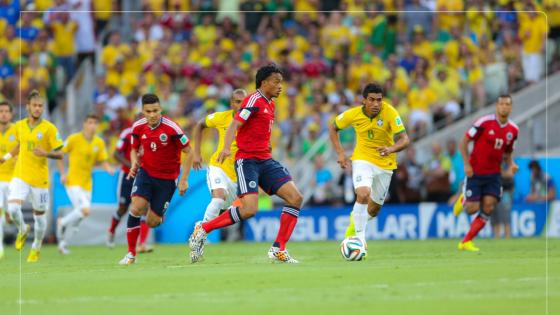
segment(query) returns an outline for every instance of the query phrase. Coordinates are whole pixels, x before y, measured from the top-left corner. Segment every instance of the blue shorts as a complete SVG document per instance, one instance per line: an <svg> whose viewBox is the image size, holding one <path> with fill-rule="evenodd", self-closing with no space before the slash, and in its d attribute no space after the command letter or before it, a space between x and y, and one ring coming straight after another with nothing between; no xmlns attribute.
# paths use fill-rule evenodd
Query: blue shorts
<svg viewBox="0 0 560 315"><path fill-rule="evenodd" d="M470 178L466 178L465 193L466 200L469 202L475 202L480 201L482 197L486 195L490 195L496 197L500 201L502 194L502 185L501 174L491 174L489 175L474 175Z"/></svg>
<svg viewBox="0 0 560 315"><path fill-rule="evenodd" d="M152 178L141 168L137 171L132 190L132 197L141 197L147 200L150 204L150 210L160 217L163 217L164 214L176 189L177 185L175 180Z"/></svg>
<svg viewBox="0 0 560 315"><path fill-rule="evenodd" d="M262 160L252 159L238 159L235 163L235 167L237 175L238 191L238 196L240 197L244 195L258 193L258 187L260 186L267 194L271 195L275 194L282 185L292 180L292 178L287 169L278 162L273 159Z"/></svg>
<svg viewBox="0 0 560 315"><path fill-rule="evenodd" d="M118 192L117 196L119 201L119 205L123 205L128 208L131 202L131 193L133 185L134 179L134 178L127 179L128 175L128 174L121 171L119 175L118 188Z"/></svg>

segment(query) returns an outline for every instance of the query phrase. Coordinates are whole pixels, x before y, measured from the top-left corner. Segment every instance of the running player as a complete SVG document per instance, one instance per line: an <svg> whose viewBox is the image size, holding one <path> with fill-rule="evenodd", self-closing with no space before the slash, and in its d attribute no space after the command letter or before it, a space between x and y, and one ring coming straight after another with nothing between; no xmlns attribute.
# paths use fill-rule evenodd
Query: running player
<svg viewBox="0 0 560 315"><path fill-rule="evenodd" d="M237 178L234 168L234 156L237 151L237 146L234 140L230 149L232 155L226 159L223 163L218 163L217 160L220 151L223 146L226 130L233 120L233 118L247 94L244 89L238 89L233 92L230 102L231 109L227 111L213 113L200 120L195 127L193 132L194 136L194 154L193 167L196 169L202 169L202 163L201 152L202 128L215 128L218 130L219 138L217 149L210 159L207 174L207 185L211 192L212 198L205 211L203 222L210 221L219 215L220 210L228 208L236 198L237 192Z"/></svg>
<svg viewBox="0 0 560 315"><path fill-rule="evenodd" d="M274 65L267 65L258 70L256 76L256 91L245 98L240 110L235 115L233 121L226 131L225 139L222 150L218 156L217 162L222 164L231 153L231 144L236 136L238 149L235 159L235 164L238 181L238 195L241 200L241 207L231 206L223 213L211 221L205 222L197 222L189 240L191 251L191 262L195 263L202 258L207 234L214 230L228 226L254 216L258 209L258 192L259 186L270 195L274 194L282 198L285 202L280 219L280 226L276 240L268 252L268 256L271 260L287 263L299 263L291 257L286 249L286 245L296 225L303 198L293 181L286 168L272 158L270 140L275 114L275 102L271 99L278 96L282 89L282 74L280 69Z"/></svg>
<svg viewBox="0 0 560 315"><path fill-rule="evenodd" d="M108 156L105 143L103 139L96 135L99 122L99 117L94 114L88 114L84 120L82 130L69 136L66 140L64 145L63 152L69 154L69 161L68 176L61 174L61 182L65 185L67 193L72 204L73 210L58 220L56 232L58 241L58 248L60 253L65 255L70 253L67 247L67 242L78 229L79 225L83 219L89 215L91 207L92 189L93 185L92 176L93 167L98 163L111 175L115 172L108 162Z"/></svg>
<svg viewBox="0 0 560 315"><path fill-rule="evenodd" d="M479 213L472 223L470 229L464 238L458 245L458 250L479 251L472 240L485 226L501 196L502 191L501 174L502 163L505 159L507 166L506 172L511 178L518 168L513 159L513 152L519 131L517 125L508 119L512 109L512 97L508 95L502 95L497 100L495 114L486 115L477 120L464 136L460 143L460 151L463 158L466 177L466 182L463 188L463 193L457 201L454 207L454 213L457 217L464 208L469 215ZM468 146L470 141L474 142L473 149L469 157Z"/></svg>
<svg viewBox="0 0 560 315"><path fill-rule="evenodd" d="M187 181L192 163L193 155L189 145L189 139L176 123L161 114L162 109L158 97L154 94L144 94L142 98L142 111L144 118L135 122L132 128L131 148L131 165L128 177L135 177L132 192L132 201L129 213L127 225L128 252L120 262L121 265L129 265L134 263L136 259L136 247L139 234L141 216L146 215L147 224L151 227L156 227L162 223L164 214L177 187L177 180L182 166L182 173L178 185L180 196L184 195L188 187ZM181 152L185 153L185 158L181 163ZM139 149L143 149L143 155L139 156Z"/></svg>
<svg viewBox="0 0 560 315"><path fill-rule="evenodd" d="M336 117L333 124L329 126L329 136L338 156L337 161L342 169L350 167L348 159L340 142L338 132L350 126L355 129L356 137L356 145L352 157L352 175L355 192L357 197L351 215L351 222L346 236L355 235L366 245L365 234L367 222L378 215L384 203L389 187L393 171L397 166L397 158L396 153L405 149L410 141L398 112L390 104L383 101L383 88L377 84L371 83L364 87L362 94L363 98L362 105L347 110ZM396 136L397 142L393 141Z"/></svg>
<svg viewBox="0 0 560 315"><path fill-rule="evenodd" d="M15 126L12 122L13 114L13 108L11 104L6 101L0 101L0 156L4 156L13 150L17 144ZM15 166L15 159L12 159L7 162L0 165L0 260L4 258L3 237L3 230L4 218L8 217L7 208L7 203L9 195L9 185L12 178Z"/></svg>
<svg viewBox="0 0 560 315"><path fill-rule="evenodd" d="M49 172L47 159L61 160L63 156L62 148L63 142L57 129L52 123L42 118L44 107L44 98L34 89L28 96L26 105L28 117L15 123L15 138L18 145L10 152L0 159L0 164L8 161L18 155L13 177L9 188L8 211L18 230L15 247L18 252L22 250L30 230L30 226L24 222L22 207L23 202L30 196L33 209L34 225L34 241L27 259L28 262L38 262L40 255L40 250L47 227L47 221L45 213L49 210Z"/></svg>

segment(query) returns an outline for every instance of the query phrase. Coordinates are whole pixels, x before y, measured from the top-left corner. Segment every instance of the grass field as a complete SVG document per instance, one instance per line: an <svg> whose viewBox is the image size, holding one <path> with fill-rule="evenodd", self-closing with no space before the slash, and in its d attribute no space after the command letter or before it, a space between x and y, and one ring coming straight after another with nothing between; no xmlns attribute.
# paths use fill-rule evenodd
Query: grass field
<svg viewBox="0 0 560 315"><path fill-rule="evenodd" d="M71 256L61 257L53 246L44 247L40 263L31 265L25 262L29 246L23 251L21 280L23 299L21 314L251 314L447 314L546 314L545 287L545 239L517 239L506 241L480 240L476 243L483 249L481 253L457 252L455 240L405 241L369 241L369 259L362 262L345 262L340 256L337 242L290 243L290 252L302 262L298 265L270 264L266 258L269 243L246 243L211 245L206 248L206 261L193 265L187 262L186 246L157 246L155 253L140 255L137 264L127 267L116 265L125 253L124 247L111 250L101 247L74 247ZM18 301L20 274L19 254L9 247L6 259L0 262L0 314L20 314ZM549 314L560 314L560 240L549 240Z"/></svg>

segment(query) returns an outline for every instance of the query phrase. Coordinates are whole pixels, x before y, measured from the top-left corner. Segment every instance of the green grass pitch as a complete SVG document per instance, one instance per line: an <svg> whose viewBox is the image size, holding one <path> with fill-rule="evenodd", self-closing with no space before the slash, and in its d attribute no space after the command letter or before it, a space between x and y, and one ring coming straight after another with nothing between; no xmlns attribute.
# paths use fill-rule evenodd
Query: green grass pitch
<svg viewBox="0 0 560 315"><path fill-rule="evenodd" d="M290 253L300 260L300 265L270 264L266 257L269 244L257 243L207 245L205 261L194 265L187 263L187 246L157 246L154 253L140 255L136 264L126 267L116 264L125 254L124 246L111 250L101 247L73 247L71 256L61 257L53 246L45 246L39 263L31 265L25 262L30 243L24 249L21 266L22 304L18 303L20 276L20 255L12 248L7 248L6 257L0 263L0 314L19 314L20 306L22 315L61 314L350 314L442 314L450 315L469 314L547 314L560 314L560 240L549 240L548 306L546 300L545 238L506 240L479 240L480 253L457 252L455 240L401 241L369 241L369 259L361 262L345 262L339 254L338 242L307 242L289 244Z"/></svg>

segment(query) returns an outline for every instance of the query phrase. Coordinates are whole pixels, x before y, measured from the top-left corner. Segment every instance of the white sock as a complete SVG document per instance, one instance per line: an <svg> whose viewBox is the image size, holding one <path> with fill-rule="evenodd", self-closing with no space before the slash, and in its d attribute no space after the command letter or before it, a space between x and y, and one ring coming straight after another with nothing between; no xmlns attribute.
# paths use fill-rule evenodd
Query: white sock
<svg viewBox="0 0 560 315"><path fill-rule="evenodd" d="M225 208L225 200L218 198L212 198L206 209L204 216L203 222L206 222L211 220L217 217L218 216L221 209Z"/></svg>
<svg viewBox="0 0 560 315"><path fill-rule="evenodd" d="M65 245L67 240L70 238L77 232L79 224L80 224L84 217L83 212L79 209L75 209L69 213L61 219L60 224L65 227L64 233L61 237L60 245L63 246Z"/></svg>
<svg viewBox="0 0 560 315"><path fill-rule="evenodd" d="M32 245L32 248L36 250L40 250L46 231L47 227L47 221L46 214L40 215L33 214L34 220L34 241Z"/></svg>
<svg viewBox="0 0 560 315"><path fill-rule="evenodd" d="M18 230L18 232L22 232L23 228L24 228L25 224L22 211L21 209L22 207L20 204L16 203L8 203L8 211L12 219Z"/></svg>
<svg viewBox="0 0 560 315"><path fill-rule="evenodd" d="M0 211L0 250L3 250L3 242L4 236L3 227L5 219L5 213L4 215L3 211Z"/></svg>
<svg viewBox="0 0 560 315"><path fill-rule="evenodd" d="M367 204L362 204L355 202L352 213L353 218L355 226L356 236L365 242L365 233L366 227L368 220Z"/></svg>

